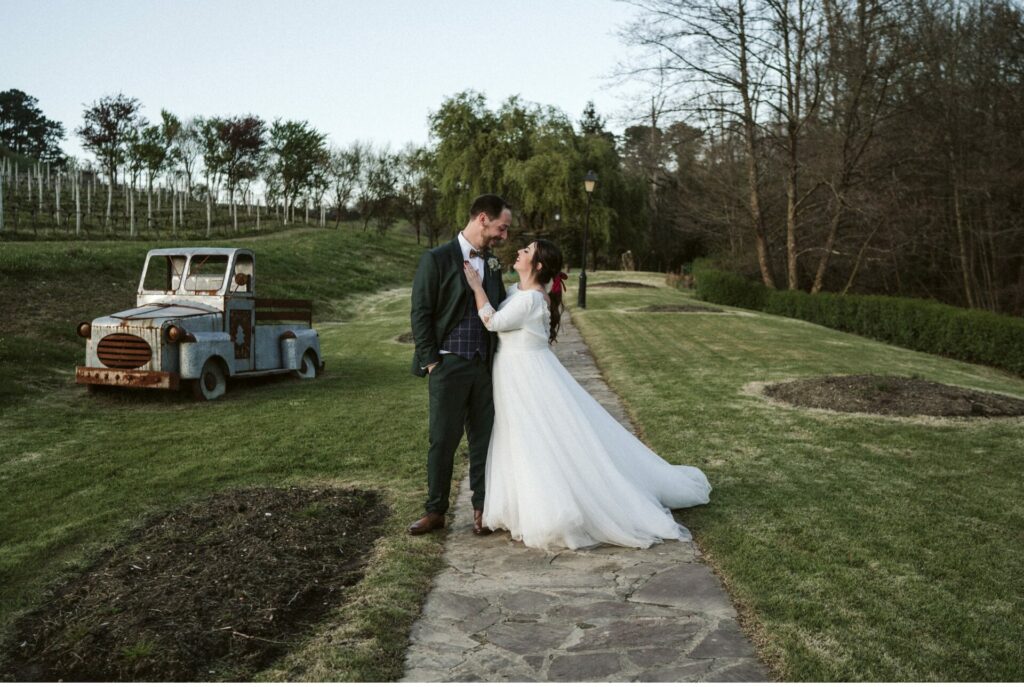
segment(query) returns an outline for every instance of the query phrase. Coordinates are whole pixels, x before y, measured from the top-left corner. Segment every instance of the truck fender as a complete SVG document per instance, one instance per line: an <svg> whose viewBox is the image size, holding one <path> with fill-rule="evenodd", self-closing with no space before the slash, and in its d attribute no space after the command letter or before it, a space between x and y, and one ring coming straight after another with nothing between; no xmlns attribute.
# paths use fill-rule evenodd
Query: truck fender
<svg viewBox="0 0 1024 687"><path fill-rule="evenodd" d="M180 343L180 375L182 379L198 379L207 360L212 357L220 358L225 365L229 377L235 375L234 362L234 345L228 333L222 332L196 332L191 335L196 340Z"/></svg>
<svg viewBox="0 0 1024 687"><path fill-rule="evenodd" d="M282 368L296 370L300 368L303 354L308 350L313 350L318 365L322 360L320 350L318 333L313 329L286 330L280 337Z"/></svg>

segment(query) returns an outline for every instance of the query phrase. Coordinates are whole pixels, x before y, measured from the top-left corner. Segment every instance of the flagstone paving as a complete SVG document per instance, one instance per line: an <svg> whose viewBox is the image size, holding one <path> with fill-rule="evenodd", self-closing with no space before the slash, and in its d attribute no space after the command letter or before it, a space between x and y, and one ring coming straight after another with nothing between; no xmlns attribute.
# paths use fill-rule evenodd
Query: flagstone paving
<svg viewBox="0 0 1024 687"><path fill-rule="evenodd" d="M463 480L445 543L445 569L438 575L420 617L412 628L402 681L430 682L627 681L679 682L688 681L768 681L768 675L736 621L736 613L725 592L694 543L667 542L644 550L605 546L585 550L552 552L526 548L501 531L487 537L472 536L468 481ZM607 386L567 312L555 351L577 380L626 426L632 427L617 396Z"/></svg>

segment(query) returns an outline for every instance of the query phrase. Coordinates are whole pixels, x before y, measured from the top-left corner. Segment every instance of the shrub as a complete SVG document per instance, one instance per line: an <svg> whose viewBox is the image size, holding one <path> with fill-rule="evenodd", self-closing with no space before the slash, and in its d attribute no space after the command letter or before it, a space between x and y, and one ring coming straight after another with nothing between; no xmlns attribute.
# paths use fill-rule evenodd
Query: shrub
<svg viewBox="0 0 1024 687"><path fill-rule="evenodd" d="M703 260L696 260L693 267L696 294L699 299L725 305L757 310L763 309L768 293L767 288L762 285L749 281L738 275L712 268L710 264Z"/></svg>
<svg viewBox="0 0 1024 687"><path fill-rule="evenodd" d="M724 305L759 310L774 314L803 320L919 351L942 355L967 362L985 364L1024 376L1024 319L984 311L965 309L928 300L882 296L845 296L829 293L811 295L801 291L775 291L731 273L715 269L702 260L694 266L697 296L704 300Z"/></svg>

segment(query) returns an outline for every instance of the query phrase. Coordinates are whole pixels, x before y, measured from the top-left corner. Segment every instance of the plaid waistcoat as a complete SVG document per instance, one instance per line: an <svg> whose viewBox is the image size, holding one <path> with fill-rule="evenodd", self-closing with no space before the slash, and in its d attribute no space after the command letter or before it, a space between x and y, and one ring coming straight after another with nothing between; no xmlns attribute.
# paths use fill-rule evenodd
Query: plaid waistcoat
<svg viewBox="0 0 1024 687"><path fill-rule="evenodd" d="M440 346L441 350L449 351L471 361L475 354L479 354L482 360L486 360L488 348L487 333L478 315L474 299L470 297L463 317Z"/></svg>

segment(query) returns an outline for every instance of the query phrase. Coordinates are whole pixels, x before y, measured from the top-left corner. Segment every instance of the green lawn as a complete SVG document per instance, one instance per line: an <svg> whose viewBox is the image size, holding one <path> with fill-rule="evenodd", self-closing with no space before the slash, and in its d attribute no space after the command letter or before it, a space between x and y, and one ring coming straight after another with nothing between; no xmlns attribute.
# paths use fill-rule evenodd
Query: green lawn
<svg viewBox="0 0 1024 687"><path fill-rule="evenodd" d="M1024 674L1024 462L1024 423L1020 420L902 420L778 407L748 393L751 383L830 374L891 373L1024 396L1024 380L990 369L905 350L795 320L726 308L724 314L653 314L632 311L643 305L692 302L688 295L673 289L598 289L588 290L588 310L573 315L611 386L623 397L646 441L669 461L695 465L706 471L714 488L710 505L687 514L686 522L725 580L763 654L779 678L792 681L907 681L1020 680ZM664 287L661 275L639 275L628 278ZM603 273L590 282L624 278Z"/></svg>
<svg viewBox="0 0 1024 687"><path fill-rule="evenodd" d="M91 396L73 385L71 371L83 354L80 340L59 335L74 328L68 313L81 308L84 318L110 312L112 303L129 300L146 246L124 243L77 245L19 244L3 256L4 275L0 285L0 300L8 304L19 289L34 291L56 283L72 292L77 285L89 307L37 298L50 316L26 320L26 332L10 335L23 357L4 359L5 371L17 372L0 415L0 565L0 631L8 629L13 618L39 601L44 589L78 570L151 514L229 487L253 485L348 485L380 490L392 512L365 576L346 603L323 622L322 629L266 675L267 679L388 681L400 678L407 633L440 562L441 540L435 537L409 538L403 529L420 514L424 496L427 425L426 384L409 374L411 347L392 340L408 330L408 287L420 248L408 237L377 238L355 231L306 233L244 244L257 248L257 293L315 298L327 374L311 383L287 380L238 385L217 403L199 404L154 392ZM100 281L87 283L88 263L99 264ZM32 347L32 337L56 336L53 345Z"/></svg>
<svg viewBox="0 0 1024 687"><path fill-rule="evenodd" d="M623 396L646 441L670 461L701 466L714 485L711 505L686 513L686 521L726 582L764 656L779 677L791 680L1019 680L1024 673L1020 627L1024 627L1024 508L1020 500L1024 428L1020 420L945 421L900 420L797 410L772 405L746 391L752 383L834 373L891 372L1024 396L1024 381L995 371L900 349L793 320L729 309L725 314L635 313L643 305L688 302L688 295L673 289L598 289L588 292L588 310L573 313L609 382ZM71 383L71 370L81 359L83 344L72 334L75 322L130 305L146 244L131 242L4 245L0 258L0 465L0 633L59 579L72 574L152 514L234 485L351 485L381 490L392 511L364 579L313 635L259 679L393 681L400 677L407 633L440 562L440 539L407 537L403 528L421 512L427 427L426 385L407 373L412 347L392 341L408 329L408 286L420 248L406 235L381 239L349 228L239 242L257 249L257 291L262 295L314 298L328 374L318 380L239 385L214 404L195 404L157 394L90 397ZM590 282L626 278L663 286L661 276L601 273Z"/></svg>

